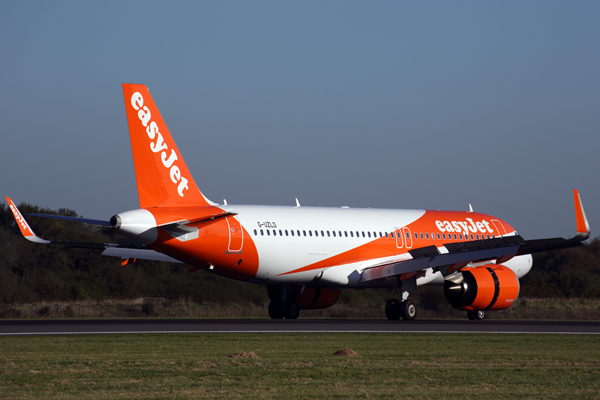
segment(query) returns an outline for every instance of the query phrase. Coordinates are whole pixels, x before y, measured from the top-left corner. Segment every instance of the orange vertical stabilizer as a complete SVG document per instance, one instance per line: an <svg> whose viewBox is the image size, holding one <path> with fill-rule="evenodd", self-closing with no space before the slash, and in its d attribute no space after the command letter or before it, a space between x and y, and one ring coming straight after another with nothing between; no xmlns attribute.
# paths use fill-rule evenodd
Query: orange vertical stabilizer
<svg viewBox="0 0 600 400"><path fill-rule="evenodd" d="M175 206L201 206L213 204L200 192L183 159L146 86L137 84L123 84L123 89L134 162L140 207L145 208Z"/></svg>

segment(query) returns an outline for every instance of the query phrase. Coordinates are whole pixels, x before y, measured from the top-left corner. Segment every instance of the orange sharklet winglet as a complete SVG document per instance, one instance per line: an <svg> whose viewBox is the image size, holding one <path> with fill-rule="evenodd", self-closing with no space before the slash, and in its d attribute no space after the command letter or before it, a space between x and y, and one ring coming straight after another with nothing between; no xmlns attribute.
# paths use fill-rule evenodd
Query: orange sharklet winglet
<svg viewBox="0 0 600 400"><path fill-rule="evenodd" d="M590 237L590 228L582 203L578 190L573 190L577 228L577 232L576 237L580 237L582 241Z"/></svg>
<svg viewBox="0 0 600 400"><path fill-rule="evenodd" d="M40 238L35 234L14 203L9 197L5 197L11 211L23 236L28 240L37 243L42 243L46 244L51 243L50 241Z"/></svg>

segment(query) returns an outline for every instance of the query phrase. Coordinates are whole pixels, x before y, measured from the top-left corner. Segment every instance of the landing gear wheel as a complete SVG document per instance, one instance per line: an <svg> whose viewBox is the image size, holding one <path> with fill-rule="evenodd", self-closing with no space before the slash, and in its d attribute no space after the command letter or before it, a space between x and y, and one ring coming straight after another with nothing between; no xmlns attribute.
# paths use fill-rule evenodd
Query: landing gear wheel
<svg viewBox="0 0 600 400"><path fill-rule="evenodd" d="M390 299L386 304L385 309L385 313L388 320L399 320L401 316L400 306L400 302L396 299Z"/></svg>
<svg viewBox="0 0 600 400"><path fill-rule="evenodd" d="M483 320L485 316L485 315L484 311L468 311L467 314L468 319L471 320Z"/></svg>
<svg viewBox="0 0 600 400"><path fill-rule="evenodd" d="M284 308L282 303L281 302L271 301L268 308L269 316L272 319L282 319L284 316Z"/></svg>
<svg viewBox="0 0 600 400"><path fill-rule="evenodd" d="M285 303L283 308L284 310L284 315L286 319L296 319L299 317L300 313L300 309L298 303L294 301L292 302Z"/></svg>
<svg viewBox="0 0 600 400"><path fill-rule="evenodd" d="M271 301L281 301L282 297L282 292L283 286L281 285L267 285L267 292L268 296Z"/></svg>
<svg viewBox="0 0 600 400"><path fill-rule="evenodd" d="M408 301L403 301L399 306L401 314L402 319L405 320L415 320L417 315L417 308L414 302L407 300Z"/></svg>

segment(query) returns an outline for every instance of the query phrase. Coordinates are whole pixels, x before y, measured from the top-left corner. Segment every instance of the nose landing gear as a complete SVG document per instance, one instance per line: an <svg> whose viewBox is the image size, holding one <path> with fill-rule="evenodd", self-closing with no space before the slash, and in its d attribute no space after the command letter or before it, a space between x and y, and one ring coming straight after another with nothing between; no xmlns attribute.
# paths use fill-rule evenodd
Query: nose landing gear
<svg viewBox="0 0 600 400"><path fill-rule="evenodd" d="M467 314L467 318L470 320L483 320L485 316L485 315L484 311L468 311Z"/></svg>

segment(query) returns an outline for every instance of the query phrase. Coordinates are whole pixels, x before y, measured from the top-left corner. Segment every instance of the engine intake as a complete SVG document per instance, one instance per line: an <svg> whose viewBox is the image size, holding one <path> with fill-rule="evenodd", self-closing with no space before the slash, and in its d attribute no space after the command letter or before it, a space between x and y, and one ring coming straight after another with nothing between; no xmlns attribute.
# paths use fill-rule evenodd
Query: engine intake
<svg viewBox="0 0 600 400"><path fill-rule="evenodd" d="M444 293L446 298L451 305L459 310L468 311L499 310L509 308L518 297L520 286L519 281L515 273L509 268L502 265L489 264L463 270L455 274L447 279L444 284Z"/></svg>

